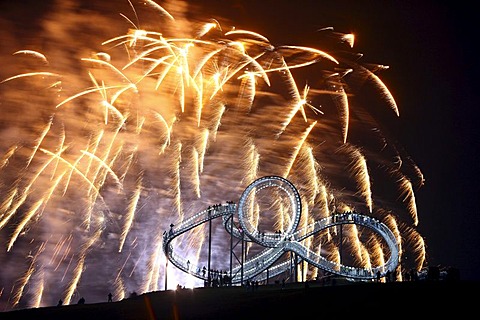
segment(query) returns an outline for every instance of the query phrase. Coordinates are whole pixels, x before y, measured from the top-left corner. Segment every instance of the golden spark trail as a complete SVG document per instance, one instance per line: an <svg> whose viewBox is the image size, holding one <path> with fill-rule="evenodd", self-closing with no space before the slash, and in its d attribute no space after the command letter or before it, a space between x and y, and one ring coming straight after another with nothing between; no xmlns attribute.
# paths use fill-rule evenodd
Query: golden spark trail
<svg viewBox="0 0 480 320"><path fill-rule="evenodd" d="M312 206L315 204L315 200L319 192L320 187L319 184L317 169L318 164L313 153L313 149L314 148L310 147L305 148L306 158L306 165L305 165L307 173L306 172L307 180L305 183L309 186L307 189L311 191L311 195L309 199L306 199L306 203Z"/></svg>
<svg viewBox="0 0 480 320"><path fill-rule="evenodd" d="M133 221L137 207L138 203L142 190L142 179L141 177L137 179L137 185L135 191L130 200L129 206L128 206L125 220L124 228L123 228L120 240L119 252L121 252L125 241L129 231L130 231Z"/></svg>
<svg viewBox="0 0 480 320"><path fill-rule="evenodd" d="M157 291L159 290L159 286L160 266L161 268L160 261L160 255L161 251L160 246L158 250L157 249L158 254L156 255L156 259L154 260L154 264L152 270L152 276L153 276L151 285L150 286L151 290L147 290L150 291Z"/></svg>
<svg viewBox="0 0 480 320"><path fill-rule="evenodd" d="M58 74L53 73L49 72L30 72L32 73L27 73L21 74L14 76L8 78L1 81L0 80L0 84L13 80L28 77L36 76L49 77L47 76L56 77L60 77L60 75Z"/></svg>
<svg viewBox="0 0 480 320"><path fill-rule="evenodd" d="M16 201L7 213L5 214L0 222L0 231L5 226L18 209L22 204L24 204L29 194L28 191L22 192L20 198ZM17 195L16 191L14 195L12 195L12 198Z"/></svg>
<svg viewBox="0 0 480 320"><path fill-rule="evenodd" d="M197 77L202 75L201 71L203 70L207 62L209 62L213 57L214 56L222 51L224 49L219 49L215 50L211 51L213 52L209 52L203 56L203 57L197 64L193 72L192 73L192 77L193 79L197 79Z"/></svg>
<svg viewBox="0 0 480 320"><path fill-rule="evenodd" d="M96 88L100 89L100 93L102 97L102 100L100 104L105 107L105 124L108 124L108 120L109 110L116 114L118 118L123 119L124 117L119 110L115 107L113 105L115 98L114 99L113 97L111 102L108 101L107 94L104 83L102 81L102 86L100 86L96 80L91 72L88 72L89 75ZM121 90L119 90L119 92L124 92Z"/></svg>
<svg viewBox="0 0 480 320"><path fill-rule="evenodd" d="M65 278L69 269L70 269L71 264L75 255L76 254L72 254L66 267L63 275L61 281L62 281L62 283Z"/></svg>
<svg viewBox="0 0 480 320"><path fill-rule="evenodd" d="M177 209L177 211L181 219L179 220L183 220L183 214L181 198L181 189L180 170L180 166L182 159L181 155L182 149L182 144L178 142L176 150L178 156L175 158L179 160L175 163L174 174L175 174L174 181L174 185L173 192L175 196L175 202Z"/></svg>
<svg viewBox="0 0 480 320"><path fill-rule="evenodd" d="M122 127L127 118L128 117L125 117L122 122L118 124L113 136L111 140L110 139L110 144L106 149L105 156L104 154L103 160L100 161L100 163L105 163L108 158L113 147L113 145L116 140L119 131ZM96 181L98 176L100 173L101 166L97 166L96 172L95 172L93 176L92 181ZM122 185L119 180L117 176L113 174L117 179L116 180L119 184L116 185L121 189L123 189ZM89 195L92 189L92 188L91 187L89 191L88 192ZM94 196L99 195L97 191ZM94 159L92 156L92 160ZM107 168L109 168L108 165Z"/></svg>
<svg viewBox="0 0 480 320"><path fill-rule="evenodd" d="M74 270L74 275L72 279L65 295L64 302L65 305L69 305L77 286L83 272L85 257L81 256L79 260L79 262Z"/></svg>
<svg viewBox="0 0 480 320"><path fill-rule="evenodd" d="M406 178L407 177L402 177L402 178L400 182L400 188L402 189L402 193L401 196L404 195L403 201L407 203L408 204L408 208L413 220L414 226L418 225L418 219L416 207L415 197L411 181Z"/></svg>
<svg viewBox="0 0 480 320"><path fill-rule="evenodd" d="M67 98L55 106L55 108L59 108L64 105L71 101L72 101L82 96L92 93L98 92L102 93L104 91L110 89L121 89L126 87L125 85L116 85L112 86L107 86L97 87L85 90ZM129 89L131 87L129 86L128 86Z"/></svg>
<svg viewBox="0 0 480 320"><path fill-rule="evenodd" d="M125 260L121 267L119 269L116 276L115 281L116 283L119 280L121 280L121 275L123 271L124 270L126 265L130 258L132 253L132 251L129 251L128 255ZM133 274L133 271L132 272Z"/></svg>
<svg viewBox="0 0 480 320"><path fill-rule="evenodd" d="M6 219L9 220L9 214L5 213L12 205L15 198L18 194L18 188L14 188L10 189L10 190L4 199L0 207L0 230L6 221L2 222ZM10 212L12 213L11 209Z"/></svg>
<svg viewBox="0 0 480 320"><path fill-rule="evenodd" d="M199 158L198 163L199 161L199 172L201 173L203 172L205 155L208 149L209 130L208 129L204 129L200 137L200 144L201 144L199 148L200 149Z"/></svg>
<svg viewBox="0 0 480 320"><path fill-rule="evenodd" d="M52 156L50 161L48 161L44 167L45 168L50 162L51 161L56 158L60 159L62 162L68 166L78 174L90 185L92 189L94 189L97 194L99 194L99 190L96 187L86 176L70 163L66 160L61 157L60 155L66 148L65 146L65 149L63 149L59 152L55 154L49 151L44 149L39 149L43 152ZM32 179L32 185L33 183L34 179L33 181ZM42 172L40 171L39 175Z"/></svg>
<svg viewBox="0 0 480 320"><path fill-rule="evenodd" d="M21 193L22 195L19 199L13 206L10 210L4 217L2 221L0 221L0 229L4 228L3 227L10 219L15 213L20 206L25 202L31 189L33 185L37 180L37 179L56 157L64 151L66 150L66 147L60 150L59 150L57 154L49 153L53 156L48 160L44 164L37 173L30 181L30 182L24 189ZM45 152L42 148L40 150Z"/></svg>
<svg viewBox="0 0 480 320"><path fill-rule="evenodd" d="M157 265L156 261L158 258L159 252L161 252L161 249L160 251L158 247L155 251L154 249L154 253L150 258L150 259L148 263L149 270L147 274L146 280L143 286L142 291L149 292L147 291L152 291L156 290L156 284L155 277L156 269L156 265Z"/></svg>
<svg viewBox="0 0 480 320"><path fill-rule="evenodd" d="M256 90L255 84L256 86L256 74L247 71L244 76L243 75L238 78L242 80L237 101L237 105L241 106L241 101L246 100L248 101L248 111L252 111L251 110L255 96Z"/></svg>
<svg viewBox="0 0 480 320"><path fill-rule="evenodd" d="M205 225L202 225L201 229L203 229L197 234L198 238L197 244L196 246L197 248L195 256L195 265L198 265L200 259L201 249L206 239L205 232Z"/></svg>
<svg viewBox="0 0 480 320"><path fill-rule="evenodd" d="M362 68L367 74L374 82L381 91L382 95L385 97L391 108L395 113L398 117L399 115L399 110L395 100L387 86L384 83L378 76L366 68Z"/></svg>
<svg viewBox="0 0 480 320"><path fill-rule="evenodd" d="M217 119L213 128L212 131L213 141L216 142L217 133L219 128L221 124L221 120L226 108L225 104L221 103L215 114L215 118Z"/></svg>
<svg viewBox="0 0 480 320"><path fill-rule="evenodd" d="M351 244L354 248L355 250L354 254L355 253L354 257L357 261L361 262L363 261L362 250L362 243L359 238L359 234L357 225L352 224L348 225L349 233L349 237L352 239Z"/></svg>
<svg viewBox="0 0 480 320"><path fill-rule="evenodd" d="M110 63L106 61L97 59L86 58L82 58L81 60L91 62L95 64L99 64L106 67L111 70L114 71L115 74L119 75L122 79L126 80L129 84L129 85L133 85L132 81L130 81L130 79L118 69ZM136 85L132 88L136 89Z"/></svg>
<svg viewBox="0 0 480 320"><path fill-rule="evenodd" d="M249 211L248 215L251 225L258 229L259 214L260 208L259 204L255 202L255 200L256 196L251 196L251 199L249 207ZM247 255L253 246L253 242L247 242L246 247L246 249Z"/></svg>
<svg viewBox="0 0 480 320"><path fill-rule="evenodd" d="M23 294L25 287L26 286L35 270L33 263L32 263L24 276L22 277L20 286L18 288L13 296L12 304L14 308L17 304L18 304Z"/></svg>
<svg viewBox="0 0 480 320"><path fill-rule="evenodd" d="M30 55L36 57L40 59L46 64L48 65L48 61L45 55L39 52L32 50L20 50L13 53L13 55L23 54L28 55Z"/></svg>
<svg viewBox="0 0 480 320"><path fill-rule="evenodd" d="M287 178L289 175L295 161L299 153L305 142L311 131L314 127L316 125L317 121L316 121L311 124L300 138L295 148L293 153L290 157L290 161L286 167L286 171L283 175L284 178Z"/></svg>
<svg viewBox="0 0 480 320"><path fill-rule="evenodd" d="M278 230L282 232L286 229L289 222L290 215L289 214L283 203L279 203L278 217L275 219L276 223L276 226L278 226Z"/></svg>
<svg viewBox="0 0 480 320"><path fill-rule="evenodd" d="M271 42L264 36L255 32L250 31L246 30L241 30L237 29L225 33L225 36L237 34L246 34L260 39L267 43Z"/></svg>
<svg viewBox="0 0 480 320"><path fill-rule="evenodd" d="M362 243L360 244L361 256L361 266L362 268L371 269L372 267L371 258L368 250L364 243Z"/></svg>
<svg viewBox="0 0 480 320"><path fill-rule="evenodd" d="M194 183L194 187L197 198L201 198L200 177L199 170L200 172L199 163L199 156L198 152L194 147L193 152L192 160L194 169L192 171L192 180Z"/></svg>
<svg viewBox="0 0 480 320"><path fill-rule="evenodd" d="M416 260L415 261L417 270L420 270L421 268L424 264L426 260L426 249L425 240L416 231L412 230L413 238L415 245L414 249L417 254Z"/></svg>
<svg viewBox="0 0 480 320"><path fill-rule="evenodd" d="M125 292L126 290L123 283L123 282L121 278L117 280L116 280L114 284L115 290L113 295L116 300L121 300L125 299Z"/></svg>
<svg viewBox="0 0 480 320"><path fill-rule="evenodd" d="M197 105L197 126L200 127L201 123L202 114L204 106L204 102L203 97L204 93L203 84L204 84L202 75L198 76L198 80L197 79L192 79L192 84L195 88L195 92L197 92L196 98L195 101L195 105ZM198 86L196 81L200 82Z"/></svg>
<svg viewBox="0 0 480 320"><path fill-rule="evenodd" d="M370 213L372 212L372 198L371 191L370 178L367 165L366 160L361 151L357 149L352 146L347 146L348 151L352 157L351 166L352 173L356 177L357 183L360 189L361 193L364 197L368 208Z"/></svg>
<svg viewBox="0 0 480 320"><path fill-rule="evenodd" d="M163 15L167 16L170 20L175 20L173 16L166 10L161 6L159 5L155 2L151 0L145 0L145 3L149 5L150 6L155 9Z"/></svg>
<svg viewBox="0 0 480 320"><path fill-rule="evenodd" d="M328 197L328 193L327 189L325 185L321 184L320 189L319 195L320 201L321 206L319 211L320 213L320 217L318 218L324 218L330 215L330 213L328 205L329 201Z"/></svg>
<svg viewBox="0 0 480 320"><path fill-rule="evenodd" d="M143 52L134 59L124 66L122 69L125 70L139 61L150 61L151 63L150 65L144 72L134 83L138 84L148 76L152 76L153 71L160 65L172 65L164 61L175 57L175 55L168 55L161 57L163 58L155 59L152 62L147 56L153 52L158 50L167 48L167 45L164 45L155 47Z"/></svg>
<svg viewBox="0 0 480 320"><path fill-rule="evenodd" d="M318 276L319 270L318 268L313 268L312 272L312 276L311 279L315 279L318 280ZM321 256L322 250L322 246L321 242L320 242L317 247L316 251L314 252L319 256Z"/></svg>
<svg viewBox="0 0 480 320"><path fill-rule="evenodd" d="M34 256L31 257L31 262L29 268L26 272L25 274L20 281L20 285L13 296L13 306L16 306L19 302L23 294L24 290L26 286L30 280L33 274L36 270L35 266L36 266L38 257L45 249L45 243L42 243L38 249Z"/></svg>
<svg viewBox="0 0 480 320"><path fill-rule="evenodd" d="M7 151L2 157L0 161L0 170L4 168L7 164L8 165L10 159L15 153L18 149L18 146L11 146Z"/></svg>
<svg viewBox="0 0 480 320"><path fill-rule="evenodd" d="M245 142L247 143L246 148L247 150L245 154L245 158L243 162L244 163L246 175L245 174L246 185L251 184L254 180L258 178L257 173L258 175L258 169L260 158L258 151L252 139L250 139Z"/></svg>
<svg viewBox="0 0 480 320"><path fill-rule="evenodd" d="M399 229L398 223L393 215L394 214L388 213L385 218L383 222L391 229L394 234L397 241L397 243L399 250L401 256L404 249L403 248L403 241L401 241L402 235Z"/></svg>
<svg viewBox="0 0 480 320"><path fill-rule="evenodd" d="M124 172L120 177L120 181L124 181L124 180L128 173L130 168L132 165L134 161L138 150L138 146L135 146L126 159L126 162L124 166L125 167Z"/></svg>
<svg viewBox="0 0 480 320"><path fill-rule="evenodd" d="M67 239L65 239L62 235L60 239L57 243L56 242L53 252L54 252L50 258L49 264L53 264L60 251L62 250L64 245L65 245ZM61 259L60 260L61 262Z"/></svg>
<svg viewBox="0 0 480 320"><path fill-rule="evenodd" d="M127 47L133 47L137 45L137 40L141 40L150 41L153 39L147 35L151 34L156 35L160 37L161 39L162 35L156 32L148 32L145 30L138 30L137 26L130 20L124 16L122 14L122 16L126 18L126 20L130 22L135 29L134 30L130 29L129 28L128 34L116 37L102 42L102 45L104 45L112 43L112 42L125 39L125 41L123 41L115 45L116 46L122 46L128 43Z"/></svg>
<svg viewBox="0 0 480 320"><path fill-rule="evenodd" d="M98 239L102 233L102 229L98 229L85 243L80 254L79 262L78 263L74 270L74 274L72 279L67 290L64 301L66 305L70 304L71 299L80 281L83 271L87 252L90 248Z"/></svg>
<svg viewBox="0 0 480 320"><path fill-rule="evenodd" d="M291 111L288 115L286 119L282 124L282 126L277 135L278 138L286 129L286 128L291 122L293 118L297 113L300 110L305 121L307 121L306 115L303 107L305 103L301 100L299 91L294 78L290 71L291 70L285 66L287 66L285 61L282 57L282 62L285 67L285 72L287 76L287 81L289 84L290 89L290 93L293 99L293 107Z"/></svg>
<svg viewBox="0 0 480 320"><path fill-rule="evenodd" d="M200 29L196 37L199 38L203 37L206 34L210 32L210 30L215 29L217 27L218 23L219 22L215 23L207 23L202 26L204 27Z"/></svg>
<svg viewBox="0 0 480 320"><path fill-rule="evenodd" d="M30 306L32 308L39 308L41 305L41 303L44 291L44 286L43 271L42 274L37 282L36 287L34 290L34 298Z"/></svg>
<svg viewBox="0 0 480 320"><path fill-rule="evenodd" d="M97 156L85 150L80 150L81 153L97 161L100 165L100 166L104 168L111 174L115 181L117 185L121 189L123 188L122 184L119 178L115 172L113 172L113 171L109 165L105 163L105 161L101 159Z"/></svg>
<svg viewBox="0 0 480 320"><path fill-rule="evenodd" d="M32 153L32 154L27 162L27 167L29 166L36 153L45 137L50 130L53 121L53 117L52 117L47 125L41 134L37 142L36 146L34 146Z"/></svg>
<svg viewBox="0 0 480 320"><path fill-rule="evenodd" d="M102 129L95 133L96 134L96 138L92 144L89 141L87 149L91 149L93 151L89 151L93 154L96 154L104 135L105 135L105 131ZM84 175L88 177L89 174L93 163L94 158L89 158L88 164L86 168L85 173ZM84 155L83 153L78 159L80 160ZM78 161L76 161L74 166L75 168ZM92 141L92 138L88 139Z"/></svg>
<svg viewBox="0 0 480 320"><path fill-rule="evenodd" d="M277 48L278 50L285 49L292 49L297 50L304 51L316 54L333 62L336 64L339 64L339 61L329 54L323 51L313 48L301 46L283 45L285 46L280 46ZM312 64L316 62L314 59L313 61L309 62Z"/></svg>
<svg viewBox="0 0 480 320"><path fill-rule="evenodd" d="M56 182L53 184L46 194L31 207L26 213L24 218L20 222L15 230L12 235L9 243L7 247L7 252L10 251L17 238L23 229L24 229L28 222L30 222L32 218L37 212L37 211L42 205L46 205L51 195L56 188L58 184L62 179L64 174L63 174L58 177Z"/></svg>
<svg viewBox="0 0 480 320"><path fill-rule="evenodd" d="M376 237L372 237L370 241L370 247L372 248L372 252L371 257L372 255L372 260L374 260L375 265L382 265L386 262L386 258L381 245L379 241L378 241Z"/></svg>
<svg viewBox="0 0 480 320"><path fill-rule="evenodd" d="M158 284L159 286L160 268L165 265L166 259L165 255L161 254L162 250L162 237L159 232L159 234L155 237L155 247L157 248L155 252L156 256L155 260L154 261L153 259L155 268L154 269L154 284L155 290L159 290Z"/></svg>
<svg viewBox="0 0 480 320"><path fill-rule="evenodd" d="M333 81L329 83L330 88L333 92L331 93L333 101L336 105L339 111L340 117L342 121L342 129L343 143L346 143L348 134L349 122L350 112L349 107L348 98L343 85L341 85L340 80L339 73L334 73L336 74L332 75Z"/></svg>
<svg viewBox="0 0 480 320"><path fill-rule="evenodd" d="M72 168L69 173L67 178L65 180L64 187L62 195L65 196L66 193L69 187L70 183L74 171ZM73 163L71 167L73 168L77 168L78 163L83 159L83 154L76 158L78 159ZM87 172L85 175L89 174L88 173L88 166L87 168ZM94 160L90 159L90 162Z"/></svg>
<svg viewBox="0 0 480 320"><path fill-rule="evenodd" d="M266 83L270 86L270 81L264 70L262 66L256 61L262 54L256 57L251 57L247 55L243 54L242 53L242 57L246 58L247 61L241 64L236 68L232 70L229 74L225 74L224 80L223 78L222 81L213 92L210 97L211 100L225 84L226 83L236 74L246 66L250 64L251 64L260 70L258 71L262 76Z"/></svg>
<svg viewBox="0 0 480 320"><path fill-rule="evenodd" d="M73 236L71 235L69 235L69 241L67 247L64 251L63 256L62 256L54 270L56 271L60 266L63 261L67 261L66 260L71 250L71 245L73 240ZM67 269L65 270L68 270L68 266ZM62 279L63 281L63 278Z"/></svg>
<svg viewBox="0 0 480 320"><path fill-rule="evenodd" d="M185 73L188 71L186 70L185 70L184 66L180 66L182 67L177 67L177 69L176 70L179 75L178 79L177 88L180 87L179 101L182 113L185 112L185 99L186 101L185 92L185 81L184 83Z"/></svg>
<svg viewBox="0 0 480 320"><path fill-rule="evenodd" d="M60 141L61 139L59 146L58 145L57 149L62 149L64 148L65 140L66 139L65 134L64 128L62 125L62 131L60 137ZM59 160L57 159L55 166L54 164L54 169L52 170L51 179L52 180L56 174L57 169L59 164Z"/></svg>
<svg viewBox="0 0 480 320"><path fill-rule="evenodd" d="M166 130L166 137L165 141L162 145L160 149L161 150L159 154L161 154L165 152L165 148L170 145L171 139L171 131L172 127L170 126L168 124L165 119L160 113L156 112L154 114L155 118L156 118L162 122L165 126ZM176 119L173 119L172 124L173 127L174 120Z"/></svg>
<svg viewBox="0 0 480 320"><path fill-rule="evenodd" d="M298 229L302 229L306 227L309 219L309 211L308 202L303 196L302 199L302 203L306 203L304 204L306 205L302 206L302 210L299 222Z"/></svg>

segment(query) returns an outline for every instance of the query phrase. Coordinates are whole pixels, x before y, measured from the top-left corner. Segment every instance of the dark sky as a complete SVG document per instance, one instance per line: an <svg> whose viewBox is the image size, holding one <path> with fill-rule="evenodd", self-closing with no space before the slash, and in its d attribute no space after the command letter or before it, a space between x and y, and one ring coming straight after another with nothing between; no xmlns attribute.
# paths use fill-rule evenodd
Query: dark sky
<svg viewBox="0 0 480 320"><path fill-rule="evenodd" d="M382 79L390 89L399 107L400 117L385 125L391 134L419 166L425 178L425 185L415 192L419 223L417 229L424 238L427 246L427 263L431 266L450 266L458 268L462 279L480 280L479 240L480 216L477 210L476 202L480 194L478 178L477 118L478 90L474 78L478 71L476 52L476 30L474 9L454 2L420 1L351 1L275 0L222 1L218 0L196 1L190 1L202 5L203 16L219 19L228 18L239 29L247 29L266 36L273 45L295 45L316 46L318 29L329 27L344 33L352 32L356 35L355 50L364 54L363 61L386 65L390 68L382 73ZM12 32L18 40L17 46L39 41L24 36L37 27L37 19L50 10L52 1L21 1L13 2L0 0L0 15L14 25ZM123 5L112 17L129 9L129 5ZM20 48L0 50L1 55Z"/></svg>

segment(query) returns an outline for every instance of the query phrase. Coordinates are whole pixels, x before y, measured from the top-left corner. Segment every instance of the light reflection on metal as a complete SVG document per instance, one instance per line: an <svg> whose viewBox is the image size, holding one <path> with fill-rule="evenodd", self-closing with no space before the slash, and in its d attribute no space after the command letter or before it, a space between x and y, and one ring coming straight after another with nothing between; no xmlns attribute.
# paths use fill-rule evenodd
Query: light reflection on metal
<svg viewBox="0 0 480 320"><path fill-rule="evenodd" d="M229 232L233 230L231 235L240 240L244 231L246 241L255 242L266 249L248 259L241 265L233 267L231 283L236 284L242 283L246 279L254 279L260 281L273 277L291 269L291 261L278 262L281 256L290 251L298 255L297 263L304 261L311 265L330 273L358 280L372 280L389 272L394 272L399 262L399 248L393 232L383 223L372 217L354 212L338 213L316 221L302 228L297 229L300 220L301 208L301 199L298 191L292 183L280 176L266 176L256 180L246 188L237 204L230 201L224 204L216 204L190 217L185 219L176 226L172 225L170 230L163 233L163 249L167 259L179 269L199 279L208 280L208 276L201 267L193 264L185 257L176 253L173 246L174 239L186 232L202 224L217 218L222 218L225 229ZM387 261L382 265L369 268L354 267L328 260L323 256L312 251L301 243L302 241L326 229L347 224L353 224L368 228L382 237L388 247L390 253ZM286 193L293 209L293 218L287 229L281 233L261 232L246 218L245 211L246 202L248 198L264 188L277 188ZM237 213L238 225L231 222ZM239 271L243 266L243 273Z"/></svg>

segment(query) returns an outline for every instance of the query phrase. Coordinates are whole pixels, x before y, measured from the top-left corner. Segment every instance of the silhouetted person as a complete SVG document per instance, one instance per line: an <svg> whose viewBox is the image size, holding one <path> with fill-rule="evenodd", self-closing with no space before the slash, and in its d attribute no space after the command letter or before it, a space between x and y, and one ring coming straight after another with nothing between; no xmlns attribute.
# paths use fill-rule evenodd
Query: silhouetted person
<svg viewBox="0 0 480 320"><path fill-rule="evenodd" d="M377 282L380 282L381 275L380 271L377 271L376 276Z"/></svg>
<svg viewBox="0 0 480 320"><path fill-rule="evenodd" d="M57 306L62 306L63 304L63 302L61 298L58 302Z"/></svg>
<svg viewBox="0 0 480 320"><path fill-rule="evenodd" d="M112 298L112 293L109 293L108 296L108 302L112 302L113 301Z"/></svg>
<svg viewBox="0 0 480 320"><path fill-rule="evenodd" d="M84 297L81 297L78 302L78 304L85 304L85 300Z"/></svg>

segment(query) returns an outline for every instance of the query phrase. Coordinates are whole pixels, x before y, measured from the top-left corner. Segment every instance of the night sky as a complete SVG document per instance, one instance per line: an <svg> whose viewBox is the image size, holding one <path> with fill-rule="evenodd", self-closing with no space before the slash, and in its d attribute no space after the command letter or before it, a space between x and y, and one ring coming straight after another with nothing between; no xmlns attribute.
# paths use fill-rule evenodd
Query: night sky
<svg viewBox="0 0 480 320"><path fill-rule="evenodd" d="M389 66L381 72L381 78L392 92L399 109L400 117L386 116L380 124L382 130L418 164L426 183L415 192L419 224L416 229L425 240L428 266L451 267L459 269L461 280L480 280L479 241L480 216L475 208L479 193L477 154L478 95L475 78L477 72L475 10L467 5L432 1L320 1L316 0L280 1L269 0L227 1L213 0L192 2L199 6L192 15L215 19L266 36L273 45L297 45L317 47L321 30L330 26L340 33L355 33L354 51L363 54L362 61ZM12 52L30 47L40 51L60 38L52 40L38 38L40 26L44 25L43 17L55 10L55 1L0 1L0 22L3 30L0 34L3 43L0 49L0 59L5 68L0 76L11 75L14 70L10 62ZM86 31L106 40L116 34L106 26L111 19L121 19L119 13L132 12L128 2L119 0L113 11L110 5L100 6L97 1L82 1L84 9L100 11L106 18ZM85 37L82 42L92 46L92 51L100 49L89 38ZM0 118L2 127L8 124ZM7 151L0 148L1 156ZM3 98L0 90L0 107ZM6 234L0 238L6 242Z"/></svg>

